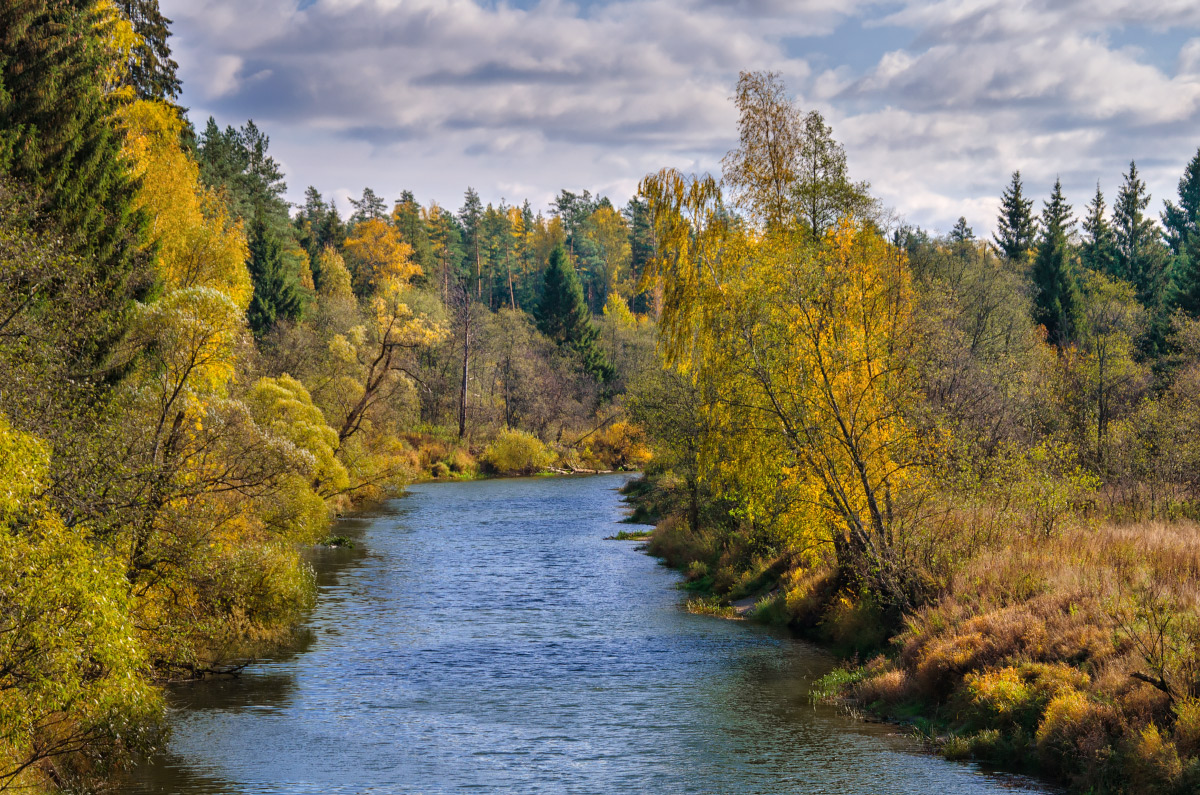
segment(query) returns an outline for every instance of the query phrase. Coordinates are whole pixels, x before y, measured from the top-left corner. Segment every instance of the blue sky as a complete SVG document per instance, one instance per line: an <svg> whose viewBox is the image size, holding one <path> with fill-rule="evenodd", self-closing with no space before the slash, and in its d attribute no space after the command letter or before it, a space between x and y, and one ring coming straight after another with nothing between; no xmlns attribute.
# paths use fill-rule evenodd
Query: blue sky
<svg viewBox="0 0 1200 795"><path fill-rule="evenodd" d="M487 201L528 199L541 208L562 188L603 193L623 204L643 176L664 166L713 172L736 138L736 116L729 99L740 70L768 69L781 73L801 108L821 110L846 148L853 178L870 181L876 194L905 221L944 232L963 214L979 234L992 229L999 194L1016 168L1021 170L1029 194L1044 199L1057 176L1079 211L1100 183L1110 203L1130 160L1136 160L1159 209L1200 144L1200 4L1190 0L948 0L893 2L858 0L346 0L161 0L173 25L186 105L198 126L211 114L224 126L252 118L271 136L273 152L287 169L290 198L299 199L308 184L343 201L368 186L392 200L404 189L455 209L469 184Z"/></svg>

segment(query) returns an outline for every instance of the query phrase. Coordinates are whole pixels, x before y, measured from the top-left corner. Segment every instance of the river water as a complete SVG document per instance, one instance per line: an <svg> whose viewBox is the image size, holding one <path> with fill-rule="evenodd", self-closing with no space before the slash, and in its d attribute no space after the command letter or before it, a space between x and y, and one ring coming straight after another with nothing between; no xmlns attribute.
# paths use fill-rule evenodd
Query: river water
<svg viewBox="0 0 1200 795"><path fill-rule="evenodd" d="M207 795L231 793L718 793L937 793L947 795L1038 791L1026 782L935 758L889 727L855 722L809 700L808 689L834 662L815 646L760 627L687 614L676 576L628 542L606 541L624 512L617 494L623 475L420 485L374 514L345 521L338 531L355 539L356 548L318 552L319 602L309 622L310 638L294 652L251 668L240 679L185 686L171 691L173 737L160 756L137 771L126 792Z"/></svg>

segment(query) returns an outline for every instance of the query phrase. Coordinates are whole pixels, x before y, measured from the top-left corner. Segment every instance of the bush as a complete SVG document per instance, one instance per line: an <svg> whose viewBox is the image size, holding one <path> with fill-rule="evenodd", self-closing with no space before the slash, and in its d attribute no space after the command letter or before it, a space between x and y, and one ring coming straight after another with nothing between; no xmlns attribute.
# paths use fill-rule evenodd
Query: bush
<svg viewBox="0 0 1200 795"><path fill-rule="evenodd" d="M506 475L519 474L530 475L548 466L554 461L554 455L536 436L522 431L509 429L502 432L487 448L481 459L494 473Z"/></svg>
<svg viewBox="0 0 1200 795"><path fill-rule="evenodd" d="M644 434L640 428L627 422L619 421L594 434L585 457L599 469L624 470L634 470L643 468L651 459L651 452L645 441Z"/></svg>
<svg viewBox="0 0 1200 795"><path fill-rule="evenodd" d="M1071 778L1081 785L1093 785L1102 782L1112 763L1113 740L1122 734L1121 718L1115 707L1092 700L1086 694L1069 688L1050 701L1036 735L1036 740L1040 757L1049 770Z"/></svg>

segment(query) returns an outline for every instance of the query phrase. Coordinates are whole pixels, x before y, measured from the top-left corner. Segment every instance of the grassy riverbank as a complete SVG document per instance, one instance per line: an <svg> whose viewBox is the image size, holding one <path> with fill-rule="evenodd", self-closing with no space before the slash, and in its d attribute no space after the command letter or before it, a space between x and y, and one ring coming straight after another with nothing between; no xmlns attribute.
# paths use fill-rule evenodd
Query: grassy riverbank
<svg viewBox="0 0 1200 795"><path fill-rule="evenodd" d="M727 534L693 529L676 513L661 519L647 549L686 574L686 588L698 592L690 606L698 612L730 616L733 603L755 602L750 618L784 625L828 645L845 658L845 665L817 686L818 694L881 717L914 724L949 758L978 760L1046 777L1079 792L1188 793L1200 792L1200 702L1195 698L1197 601L1200 585L1200 526L1189 520L1133 522L1083 520L1046 539L1020 532L1002 533L957 563L931 600L914 610L891 614L843 580L831 564L799 565L788 558L759 555ZM643 485L634 488L634 504L669 503L669 496Z"/></svg>

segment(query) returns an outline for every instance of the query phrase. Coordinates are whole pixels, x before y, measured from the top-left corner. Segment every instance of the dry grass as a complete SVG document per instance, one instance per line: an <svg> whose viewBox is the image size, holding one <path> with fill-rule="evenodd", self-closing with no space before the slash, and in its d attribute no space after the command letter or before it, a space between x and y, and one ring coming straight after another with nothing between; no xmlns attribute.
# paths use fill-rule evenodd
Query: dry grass
<svg viewBox="0 0 1200 795"><path fill-rule="evenodd" d="M1080 789L1101 792L1191 792L1200 779L1200 707L1194 697L1199 681L1197 614L1200 591L1200 525L1182 522L1104 523L1070 529L1049 539L1020 534L997 542L957 565L940 599L909 616L905 630L893 640L895 654L855 687L852 696L885 711L917 698L960 734L951 751L1007 762L1022 751L1034 750L1042 768Z"/></svg>

